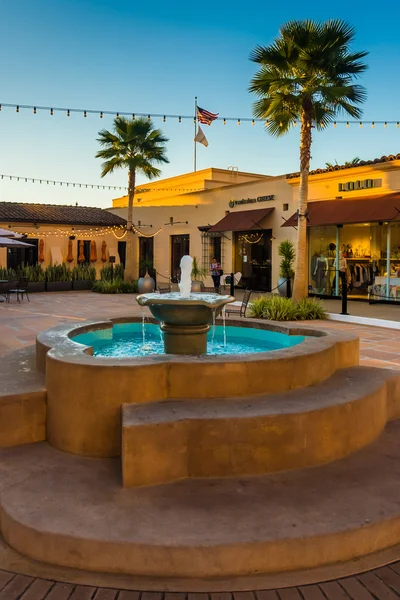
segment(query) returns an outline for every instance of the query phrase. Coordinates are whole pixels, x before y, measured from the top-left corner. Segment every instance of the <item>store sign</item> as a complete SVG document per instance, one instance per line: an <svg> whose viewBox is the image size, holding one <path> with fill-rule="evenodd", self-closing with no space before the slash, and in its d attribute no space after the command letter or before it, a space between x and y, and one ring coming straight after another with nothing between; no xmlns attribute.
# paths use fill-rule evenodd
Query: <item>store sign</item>
<svg viewBox="0 0 400 600"><path fill-rule="evenodd" d="M233 199L229 201L229 207L232 208L239 205L256 203L261 202L271 201L274 200L275 196L273 195L267 195L265 196L260 196L256 198L248 198L239 200L235 200Z"/></svg>
<svg viewBox="0 0 400 600"><path fill-rule="evenodd" d="M363 180L359 180L343 183L338 183L338 192L344 192L357 190L374 188L382 186L382 180L378 179L375 180L371 179L367 179Z"/></svg>

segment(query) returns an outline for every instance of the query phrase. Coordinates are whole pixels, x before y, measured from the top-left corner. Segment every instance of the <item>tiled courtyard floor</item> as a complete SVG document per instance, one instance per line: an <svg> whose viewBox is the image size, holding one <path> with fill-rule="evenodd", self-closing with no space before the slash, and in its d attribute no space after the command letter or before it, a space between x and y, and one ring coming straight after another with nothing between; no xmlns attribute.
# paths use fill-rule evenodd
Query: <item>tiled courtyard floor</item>
<svg viewBox="0 0 400 600"><path fill-rule="evenodd" d="M134 316L141 316L141 308L137 305L134 295L103 295L90 292L69 292L65 293L52 293L30 294L30 304L25 300L18 305L14 297L9 304L4 302L0 304L0 357L13 350L34 344L37 333L46 329L64 322L81 322L93 319L106 319L111 317ZM396 369L400 368L400 338L399 331L368 326L325 321L323 327L351 331L360 337L361 351L361 364L364 365ZM384 318L390 319L400 311L400 307L394 306L384 307L379 306ZM307 325L313 327L321 327L321 321Z"/></svg>
<svg viewBox="0 0 400 600"><path fill-rule="evenodd" d="M400 599L400 561L393 564L359 575L319 584L253 592L212 593L208 594L138 592L70 584L16 574L0 570L0 600L188 600L383 600ZM103 296L89 292L58 293L32 294L30 304L25 300L19 304L13 298L10 304L0 303L0 356L4 356L14 350L33 345L38 332L64 322L82 322L88 320L141 314L141 309L136 303L134 295ZM361 364L394 369L400 369L400 340L399 331L359 325L353 325L326 321L321 326L331 329L343 329L357 334L361 341ZM319 327L321 323L310 323L309 327Z"/></svg>

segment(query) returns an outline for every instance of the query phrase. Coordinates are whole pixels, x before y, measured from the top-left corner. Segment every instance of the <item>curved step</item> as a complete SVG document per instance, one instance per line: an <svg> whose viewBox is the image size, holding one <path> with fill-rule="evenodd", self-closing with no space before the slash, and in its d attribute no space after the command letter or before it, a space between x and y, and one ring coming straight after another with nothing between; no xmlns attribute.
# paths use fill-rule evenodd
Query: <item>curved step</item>
<svg viewBox="0 0 400 600"><path fill-rule="evenodd" d="M261 474L316 465L341 458L364 447L380 435L388 419L388 398L391 408L400 380L400 374L389 371L359 367L339 371L327 380L314 386L279 394L209 400L174 400L144 404L124 404L122 411L122 469L124 486L156 485L190 477L226 477Z"/></svg>
<svg viewBox="0 0 400 600"><path fill-rule="evenodd" d="M46 435L46 392L44 382L44 376L36 371L34 346L17 350L5 355L0 362L0 379L1 383L0 396L0 448L44 440Z"/></svg>
<svg viewBox="0 0 400 600"><path fill-rule="evenodd" d="M35 560L78 569L166 577L221 577L300 570L340 562L387 548L400 542L400 421L390 423L378 441L361 451L340 461L314 468L255 477L187 481L161 486L125 489L120 488L119 460L113 459L93 459L66 454L43 443L0 451L2 469L0 481L0 523L4 538L15 550Z"/></svg>

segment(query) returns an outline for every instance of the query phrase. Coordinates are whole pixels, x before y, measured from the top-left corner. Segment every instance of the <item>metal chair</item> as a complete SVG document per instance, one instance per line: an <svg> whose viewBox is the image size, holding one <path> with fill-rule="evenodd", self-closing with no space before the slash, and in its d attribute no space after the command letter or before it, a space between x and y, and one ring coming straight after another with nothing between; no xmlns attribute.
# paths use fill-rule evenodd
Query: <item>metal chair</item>
<svg viewBox="0 0 400 600"><path fill-rule="evenodd" d="M7 303L8 302L10 302L10 296L12 293L16 293L16 295L18 302L20 302L18 294L19 280L9 280L8 282L4 284L3 291L1 292L5 295Z"/></svg>
<svg viewBox="0 0 400 600"><path fill-rule="evenodd" d="M8 293L8 302L9 300L10 294L15 293L17 298L17 301L20 302L20 296L23 300L24 293L28 301L29 302L30 302L29 297L27 291L29 281L28 277L21 277L15 286L15 282L12 282L9 288Z"/></svg>
<svg viewBox="0 0 400 600"><path fill-rule="evenodd" d="M232 315L236 315L240 317L245 317L246 312L252 291L253 290L246 290L244 294L243 299L241 303L231 303L227 305L225 311L227 316Z"/></svg>
<svg viewBox="0 0 400 600"><path fill-rule="evenodd" d="M170 293L172 290L172 286L169 284L165 285L159 285L158 284L157 289L160 294L166 293Z"/></svg>

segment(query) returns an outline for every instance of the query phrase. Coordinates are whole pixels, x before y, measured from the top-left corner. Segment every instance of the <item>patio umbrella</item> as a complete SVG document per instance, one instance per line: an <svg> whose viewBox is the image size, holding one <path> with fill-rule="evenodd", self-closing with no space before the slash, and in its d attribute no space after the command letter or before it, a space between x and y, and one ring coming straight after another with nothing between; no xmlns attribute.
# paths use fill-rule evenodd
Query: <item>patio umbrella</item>
<svg viewBox="0 0 400 600"><path fill-rule="evenodd" d="M73 244L72 240L69 240L68 243L68 247L67 262L71 263L74 259L73 254Z"/></svg>
<svg viewBox="0 0 400 600"><path fill-rule="evenodd" d="M44 254L44 240L42 239L40 239L39 244L39 251L38 262L40 263L44 262L45 259Z"/></svg>
<svg viewBox="0 0 400 600"><path fill-rule="evenodd" d="M23 235L16 233L9 229L0 228L0 237L3 238L3 237L12 238L18 239L23 237Z"/></svg>
<svg viewBox="0 0 400 600"><path fill-rule="evenodd" d="M19 240L10 238L0 237L0 248L4 248L23 247L33 247L33 244L26 243Z"/></svg>
<svg viewBox="0 0 400 600"><path fill-rule="evenodd" d="M81 263L85 261L84 250L84 242L83 240L79 240L79 251L78 262Z"/></svg>
<svg viewBox="0 0 400 600"><path fill-rule="evenodd" d="M101 247L101 260L102 262L106 262L107 260L107 244L105 240L103 240Z"/></svg>
<svg viewBox="0 0 400 600"><path fill-rule="evenodd" d="M92 240L90 246L90 261L92 262L96 262L97 260L97 252L96 241L94 240Z"/></svg>

